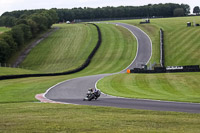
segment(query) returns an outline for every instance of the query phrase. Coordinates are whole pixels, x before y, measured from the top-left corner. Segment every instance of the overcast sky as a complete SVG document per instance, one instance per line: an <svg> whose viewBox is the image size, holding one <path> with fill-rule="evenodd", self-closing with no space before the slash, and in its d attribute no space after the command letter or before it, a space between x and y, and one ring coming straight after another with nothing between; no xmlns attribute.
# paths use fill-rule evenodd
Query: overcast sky
<svg viewBox="0 0 200 133"><path fill-rule="evenodd" d="M133 6L137 6L150 4L167 3L176 3L180 4L182 3L190 5L191 9L193 9L195 5L196 6L200 6L200 1L198 0L0 0L0 15L5 12L8 11L18 10L33 9L39 9L44 8L42 9L61 8L65 8L84 7L92 7L92 8L108 6L128 6L126 5Z"/></svg>

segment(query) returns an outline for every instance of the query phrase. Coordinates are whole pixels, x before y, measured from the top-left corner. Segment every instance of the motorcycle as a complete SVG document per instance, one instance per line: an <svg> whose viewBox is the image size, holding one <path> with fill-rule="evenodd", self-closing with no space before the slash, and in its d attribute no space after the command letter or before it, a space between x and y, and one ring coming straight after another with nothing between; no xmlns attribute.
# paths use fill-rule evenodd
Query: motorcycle
<svg viewBox="0 0 200 133"><path fill-rule="evenodd" d="M94 92L90 90L88 90L87 94L86 92L86 97L82 100L85 101L90 101L94 99L95 100L97 100L100 96L101 94L100 90L98 90L95 92Z"/></svg>

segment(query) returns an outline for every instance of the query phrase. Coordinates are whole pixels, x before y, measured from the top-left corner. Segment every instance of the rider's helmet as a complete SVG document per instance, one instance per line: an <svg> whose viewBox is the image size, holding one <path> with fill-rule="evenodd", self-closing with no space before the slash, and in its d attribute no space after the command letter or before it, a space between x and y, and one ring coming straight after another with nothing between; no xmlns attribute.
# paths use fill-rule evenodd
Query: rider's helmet
<svg viewBox="0 0 200 133"><path fill-rule="evenodd" d="M92 92L93 90L94 89L90 88L87 90Z"/></svg>

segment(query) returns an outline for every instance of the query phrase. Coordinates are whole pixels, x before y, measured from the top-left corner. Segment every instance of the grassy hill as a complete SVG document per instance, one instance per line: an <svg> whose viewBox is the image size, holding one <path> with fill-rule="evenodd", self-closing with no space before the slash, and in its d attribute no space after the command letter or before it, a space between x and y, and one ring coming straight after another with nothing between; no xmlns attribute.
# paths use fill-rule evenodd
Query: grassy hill
<svg viewBox="0 0 200 133"><path fill-rule="evenodd" d="M64 71L71 70L78 67L79 66L81 66L96 45L97 41L97 32L96 27L92 25L87 25L81 24L69 25L64 24L60 25L53 25L61 28L51 35L46 39L42 41L39 45L34 48L21 65L22 66L28 68L32 70L43 72L59 72Z"/></svg>
<svg viewBox="0 0 200 133"><path fill-rule="evenodd" d="M173 65L200 65L200 36L199 31L200 33L200 27L187 27L186 24L187 22L191 22L196 21L196 23L200 23L200 17L184 17L182 18L176 18L172 19L172 18L165 19L161 19L157 21L153 22L157 25L163 28L165 32L165 49L166 55L165 53L166 61L166 65L172 66Z"/></svg>
<svg viewBox="0 0 200 133"><path fill-rule="evenodd" d="M200 27L187 27L187 22L192 22L199 23L200 25L200 18L199 16L195 17L187 17L169 18L151 19L151 23L150 24L146 24L140 25L139 22L143 20L130 20L120 21L127 23L135 25L139 27L145 31L150 37L152 39L153 45L153 55L151 61L152 63L156 62L159 63L160 56L159 47L160 49L159 42L159 30L161 27L164 31L165 55L165 62L167 66L186 65L200 65L200 42L200 36L199 31L200 33Z"/></svg>

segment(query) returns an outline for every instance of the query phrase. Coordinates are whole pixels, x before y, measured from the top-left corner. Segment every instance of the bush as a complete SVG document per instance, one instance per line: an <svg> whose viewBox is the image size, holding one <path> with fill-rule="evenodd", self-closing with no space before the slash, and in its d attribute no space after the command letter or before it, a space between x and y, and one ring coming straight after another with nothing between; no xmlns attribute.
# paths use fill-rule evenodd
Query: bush
<svg viewBox="0 0 200 133"><path fill-rule="evenodd" d="M9 58L10 52L10 48L8 44L7 45L6 41L2 40L0 40L0 63L5 63L8 58Z"/></svg>

